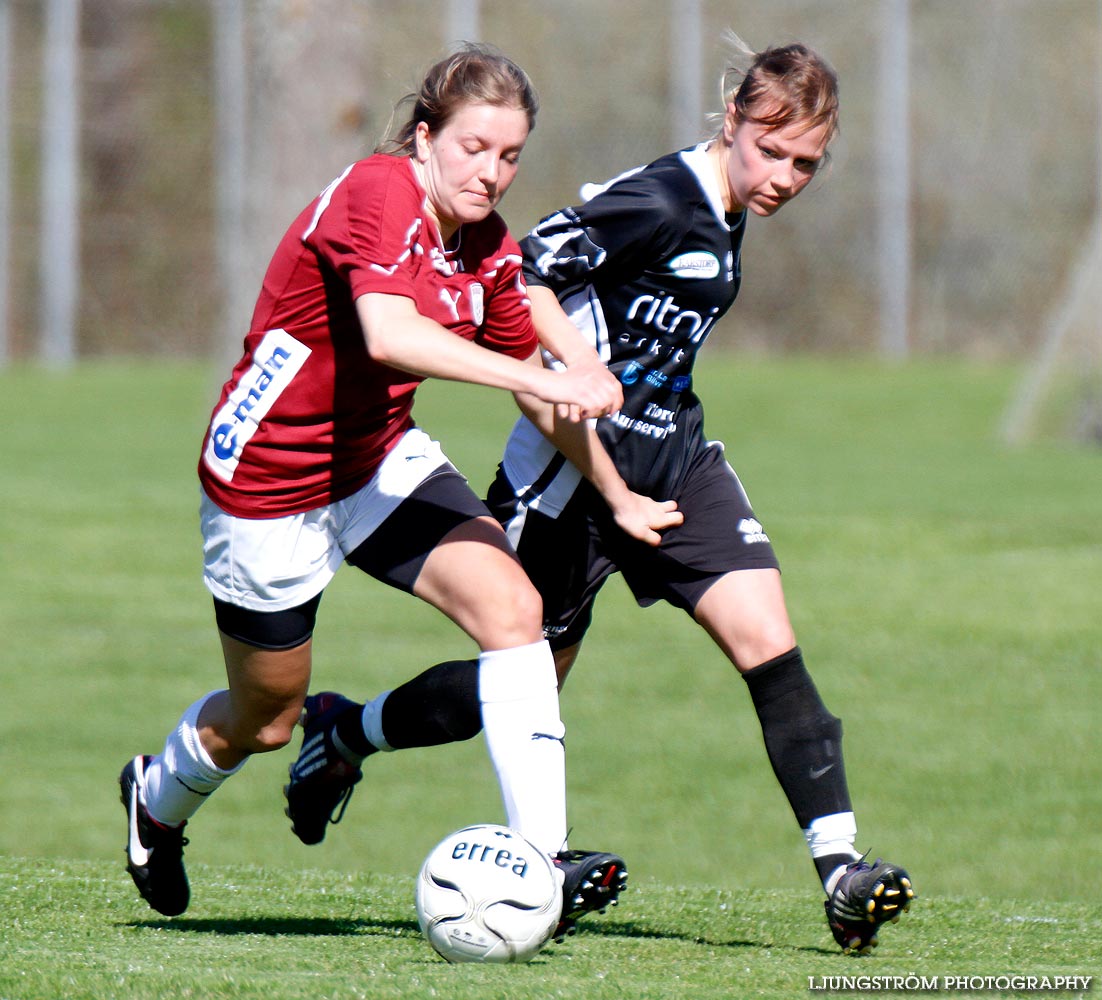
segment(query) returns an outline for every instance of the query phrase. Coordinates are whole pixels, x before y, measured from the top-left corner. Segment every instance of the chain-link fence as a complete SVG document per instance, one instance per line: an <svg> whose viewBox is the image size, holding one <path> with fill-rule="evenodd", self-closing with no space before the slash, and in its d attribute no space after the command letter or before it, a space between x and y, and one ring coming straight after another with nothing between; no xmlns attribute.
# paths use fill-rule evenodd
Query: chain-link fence
<svg viewBox="0 0 1102 1000"><path fill-rule="evenodd" d="M708 120L683 121L685 107L719 111L719 78L729 56L722 34L732 28L754 48L799 39L817 47L840 71L843 126L827 176L772 221L753 220L745 247L743 297L713 336L714 346L860 351L880 348L885 287L885 185L902 177L909 263L895 279L909 288L905 342L909 352L1025 357L1040 349L1053 314L1064 308L1092 351L1102 339L1098 309L1073 303L1076 269L1087 268L1086 288L1102 285L1099 263L1082 260L1099 213L1099 134L1102 124L1102 15L1099 0L776 0L765 3L659 0L483 0L475 5L479 34L524 64L540 91L544 108L502 212L518 234L548 211L576 198L580 183L607 177L710 133ZM79 60L80 279L76 344L80 357L125 353L191 355L218 353L239 340L268 255L295 213L348 162L369 152L385 129L394 104L454 41L456 5L442 0L241 0L244 101L240 109L240 225L227 230L219 186L230 144L220 132L218 74L216 16L236 0L82 0ZM44 10L42 0L10 0L11 68L10 356L33 357L38 349L41 295L51 280L51 234L40 227ZM884 99L891 74L907 83L902 118ZM906 15L906 65L891 55L901 10ZM697 35L695 59L677 29L688 23Z"/></svg>

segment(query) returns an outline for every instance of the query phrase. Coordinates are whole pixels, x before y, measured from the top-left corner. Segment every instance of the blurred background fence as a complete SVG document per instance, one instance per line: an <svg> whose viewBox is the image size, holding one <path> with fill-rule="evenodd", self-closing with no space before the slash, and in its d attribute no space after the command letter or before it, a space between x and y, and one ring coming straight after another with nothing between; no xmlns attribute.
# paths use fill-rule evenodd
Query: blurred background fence
<svg viewBox="0 0 1102 1000"><path fill-rule="evenodd" d="M754 48L800 39L821 50L840 72L843 128L827 175L774 221L753 221L744 257L745 286L738 306L712 335L714 348L875 352L895 357L949 354L1029 362L1033 386L1023 386L1023 408L1061 361L1098 383L1102 351L1102 0L380 0L0 0L0 361L68 362L117 355L226 358L236 353L269 252L297 211L351 160L367 154L383 134L395 102L416 85L424 68L464 37L490 41L525 65L540 92L544 107L503 213L518 234L548 211L576 199L580 183L607 177L710 134L732 29Z"/></svg>

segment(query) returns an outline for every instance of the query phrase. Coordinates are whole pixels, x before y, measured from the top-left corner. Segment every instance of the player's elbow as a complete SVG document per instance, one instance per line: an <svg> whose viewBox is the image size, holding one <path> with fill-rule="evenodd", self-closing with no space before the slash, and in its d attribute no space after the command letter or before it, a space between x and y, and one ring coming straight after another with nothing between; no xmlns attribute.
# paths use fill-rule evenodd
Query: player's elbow
<svg viewBox="0 0 1102 1000"><path fill-rule="evenodd" d="M404 320L412 304L408 300L380 294L366 294L356 300L356 308L368 356L373 360L382 364L393 364Z"/></svg>
<svg viewBox="0 0 1102 1000"><path fill-rule="evenodd" d="M372 360L381 364L392 365L394 360L393 348L389 338L380 332L372 333L365 331L364 338L367 354Z"/></svg>

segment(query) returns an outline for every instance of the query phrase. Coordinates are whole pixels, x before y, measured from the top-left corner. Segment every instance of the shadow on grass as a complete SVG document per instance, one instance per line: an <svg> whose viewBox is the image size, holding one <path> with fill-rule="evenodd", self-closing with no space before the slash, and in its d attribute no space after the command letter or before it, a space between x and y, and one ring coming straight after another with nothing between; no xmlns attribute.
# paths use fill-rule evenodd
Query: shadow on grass
<svg viewBox="0 0 1102 1000"><path fill-rule="evenodd" d="M256 917L252 918L185 918L130 921L120 926L186 933L200 933L224 935L311 936L393 935L407 932L420 935L418 922L411 920L380 920L345 918Z"/></svg>
<svg viewBox="0 0 1102 1000"><path fill-rule="evenodd" d="M402 933L420 937L420 928L416 920L382 920L378 919L267 917L245 918L185 918L129 921L119 926L177 932L224 935L291 936L308 937L378 935L392 937ZM808 954L837 955L837 949L758 940L720 939L699 935L689 935L659 929L640 923L601 924L593 921L580 927L578 933L559 945L551 944L549 948L569 946L569 942L591 936L601 937L675 941L715 948L770 950Z"/></svg>
<svg viewBox="0 0 1102 1000"><path fill-rule="evenodd" d="M838 955L838 949L771 941L722 938L713 938L702 935L690 935L655 928L641 923L629 922L603 925L596 923L586 925L578 931L580 935L596 934L608 937L619 937L635 939L678 941L716 948L771 950L824 955Z"/></svg>

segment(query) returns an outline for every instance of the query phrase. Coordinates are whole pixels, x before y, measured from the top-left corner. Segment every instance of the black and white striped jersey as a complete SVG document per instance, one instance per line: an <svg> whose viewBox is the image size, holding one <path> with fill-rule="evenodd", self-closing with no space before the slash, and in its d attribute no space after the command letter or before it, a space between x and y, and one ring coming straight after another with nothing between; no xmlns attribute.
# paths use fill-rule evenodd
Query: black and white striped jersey
<svg viewBox="0 0 1102 1000"><path fill-rule="evenodd" d="M619 412L598 421L598 432L630 489L662 499L675 497L678 484L700 448L705 447L700 402L691 388L695 356L715 324L734 302L740 286L740 251L747 213L725 214L718 181L704 144L663 157L603 184L583 187L583 203L548 215L521 243L525 256L525 277L529 284L550 287L575 324L593 344L623 385L625 405ZM529 504L554 517L573 493L581 476L524 417L513 428L503 460L504 471L518 493L526 493Z"/></svg>

